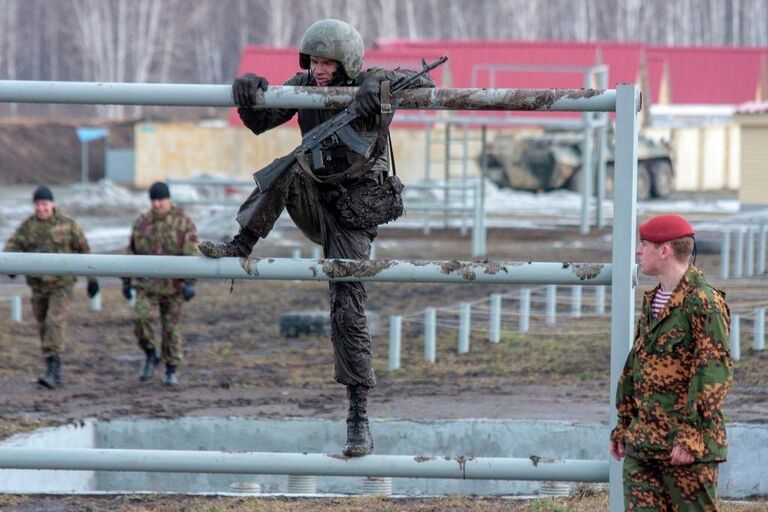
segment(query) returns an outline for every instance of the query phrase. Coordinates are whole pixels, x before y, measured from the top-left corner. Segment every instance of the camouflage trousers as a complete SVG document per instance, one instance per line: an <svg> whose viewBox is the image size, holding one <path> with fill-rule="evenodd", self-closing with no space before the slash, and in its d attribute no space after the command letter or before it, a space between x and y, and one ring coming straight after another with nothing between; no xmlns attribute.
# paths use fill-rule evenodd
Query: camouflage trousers
<svg viewBox="0 0 768 512"><path fill-rule="evenodd" d="M162 357L166 364L177 365L182 361L182 351L181 340L177 327L180 320L183 298L180 293L165 295L152 294L142 289L137 289L135 308L134 332L140 347L144 350L151 350L156 348L153 326L154 318L154 312L159 309L160 316L161 336L162 343L161 347Z"/></svg>
<svg viewBox="0 0 768 512"><path fill-rule="evenodd" d="M326 198L320 185L295 166L274 182L265 193L256 189L242 205L236 218L242 229L253 237L263 238L269 233L283 210L287 210L293 221L308 239L323 246L324 258L369 260L372 241L378 232L376 227L360 230L347 229L340 225L335 207ZM331 340L334 350L335 381L345 385L361 385L374 388L376 382L372 364L372 347L365 314L367 295L364 282L329 282Z"/></svg>
<svg viewBox="0 0 768 512"><path fill-rule="evenodd" d="M625 457L623 471L625 511L670 512L675 511L717 511L716 498L716 491L718 475L718 463L698 463L687 465L672 465L667 462L655 460L642 460L631 457Z"/></svg>
<svg viewBox="0 0 768 512"><path fill-rule="evenodd" d="M73 294L73 286L44 289L32 288L31 305L34 317L38 325L42 351L44 357L55 356L62 356L65 339L65 333L69 308Z"/></svg>

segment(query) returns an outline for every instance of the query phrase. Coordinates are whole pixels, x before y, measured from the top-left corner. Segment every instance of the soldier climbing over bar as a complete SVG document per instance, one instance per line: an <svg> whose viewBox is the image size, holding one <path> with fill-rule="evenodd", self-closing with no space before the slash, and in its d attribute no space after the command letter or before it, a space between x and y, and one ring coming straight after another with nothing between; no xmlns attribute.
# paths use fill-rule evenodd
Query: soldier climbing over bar
<svg viewBox="0 0 768 512"><path fill-rule="evenodd" d="M333 19L323 19L310 26L300 40L299 65L302 70L284 84L292 86L349 86L360 87L354 102L359 116L350 123L359 145L349 146L350 137L330 136L319 152L298 155L297 160L266 187L261 183L240 208L237 217L241 230L231 241L224 243L203 242L198 248L207 257L248 257L256 241L267 236L282 211L286 209L297 226L309 239L322 246L325 258L368 259L378 225L393 219L402 213L397 204L402 185L391 176L388 130L393 115L388 98L382 99L391 85L415 77L409 88L435 87L429 76L406 70L387 71L379 69L362 70L364 53L363 39L355 28L345 22ZM367 411L369 390L377 384L371 363L372 351L365 314L366 290L362 282L330 282L331 318L331 340L334 348L335 380L346 386L349 405L347 420L347 440L344 452L347 456L360 456L372 453L374 445L370 432ZM242 122L257 135L285 123L298 113L298 123L303 136L342 111L251 108L269 87L266 78L247 73L233 82L233 95Z"/></svg>

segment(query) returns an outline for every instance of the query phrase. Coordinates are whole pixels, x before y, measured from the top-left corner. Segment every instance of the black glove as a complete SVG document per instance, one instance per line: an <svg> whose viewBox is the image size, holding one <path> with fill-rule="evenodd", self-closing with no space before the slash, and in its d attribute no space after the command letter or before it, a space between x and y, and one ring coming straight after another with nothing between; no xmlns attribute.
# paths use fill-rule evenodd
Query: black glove
<svg viewBox="0 0 768 512"><path fill-rule="evenodd" d="M358 103L358 112L364 117L370 117L381 113L381 102L380 98L381 82L388 78L382 73L372 74L366 78L360 86L355 98Z"/></svg>
<svg viewBox="0 0 768 512"><path fill-rule="evenodd" d="M99 284L97 280L89 280L88 282L87 289L87 293L89 297L89 298L93 298L97 294L98 294L100 289Z"/></svg>
<svg viewBox="0 0 768 512"><path fill-rule="evenodd" d="M196 292L195 283L191 281L187 281L184 285L182 292L183 297L185 301L189 301L195 296Z"/></svg>
<svg viewBox="0 0 768 512"><path fill-rule="evenodd" d="M252 107L256 100L259 90L266 92L269 84L266 78L249 73L235 79L232 86L232 93L235 104L239 107L244 107L248 108Z"/></svg>
<svg viewBox="0 0 768 512"><path fill-rule="evenodd" d="M123 295L126 300L130 300L132 299L132 295L131 291L132 289L131 284L131 280L129 279L123 279L123 284L122 293Z"/></svg>
<svg viewBox="0 0 768 512"><path fill-rule="evenodd" d="M14 274L8 274L8 277L11 279L15 279L16 277L16 275Z"/></svg>

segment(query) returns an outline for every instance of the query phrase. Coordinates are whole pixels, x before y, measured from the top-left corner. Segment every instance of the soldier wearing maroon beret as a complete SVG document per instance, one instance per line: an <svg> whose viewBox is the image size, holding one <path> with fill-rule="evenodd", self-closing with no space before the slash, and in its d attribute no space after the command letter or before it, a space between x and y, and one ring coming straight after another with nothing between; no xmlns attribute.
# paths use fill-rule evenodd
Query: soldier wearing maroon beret
<svg viewBox="0 0 768 512"><path fill-rule="evenodd" d="M728 346L730 316L723 292L712 287L697 267L688 261L695 252L694 230L688 221L679 215L660 215L640 225L637 258L641 272L658 278L659 284L645 295L633 345L617 387L616 400L618 424L611 434L609 449L612 456L618 460L624 459L623 469L625 506L626 510L716 510L716 492L719 463L727 459L727 443L722 406L731 386L733 365Z"/></svg>

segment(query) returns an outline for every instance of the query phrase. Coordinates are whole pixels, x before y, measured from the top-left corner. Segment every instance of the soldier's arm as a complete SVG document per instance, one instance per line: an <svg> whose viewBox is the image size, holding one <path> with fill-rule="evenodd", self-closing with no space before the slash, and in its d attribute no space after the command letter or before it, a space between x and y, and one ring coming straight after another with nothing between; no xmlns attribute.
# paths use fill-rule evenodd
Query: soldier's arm
<svg viewBox="0 0 768 512"><path fill-rule="evenodd" d="M616 396L617 424L611 433L610 437L611 441L623 443L628 428L633 418L637 415L637 411L634 398L634 380L633 363L635 355L635 351L633 347L630 352L617 385Z"/></svg>
<svg viewBox="0 0 768 512"><path fill-rule="evenodd" d="M729 313L724 301L718 299L710 307L694 309L691 315L691 327L694 346L693 366L688 391L685 414L682 419L675 443L695 457L703 457L705 450L702 428L704 424L709 422L721 412L725 398L732 384L733 364L728 347L729 325Z"/></svg>
<svg viewBox="0 0 768 512"><path fill-rule="evenodd" d="M196 227L192 219L186 218L184 223L182 236L183 238L183 246L180 248L183 255L200 255L197 246L199 242L196 231Z"/></svg>
<svg viewBox="0 0 768 512"><path fill-rule="evenodd" d="M27 245L25 241L25 227L26 223L23 223L13 234L6 242L4 246L4 252L26 252L27 248Z"/></svg>
<svg viewBox="0 0 768 512"><path fill-rule="evenodd" d="M70 244L71 249L73 253L90 254L90 248L86 238L82 230L79 225L73 222L72 225L72 238Z"/></svg>
<svg viewBox="0 0 768 512"><path fill-rule="evenodd" d="M297 109L279 109L275 108L263 109L254 109L242 107L238 109L238 114L244 125L257 135L287 122L296 114ZM294 86L301 85L305 85L304 81L305 73L300 73L286 81L284 85Z"/></svg>

